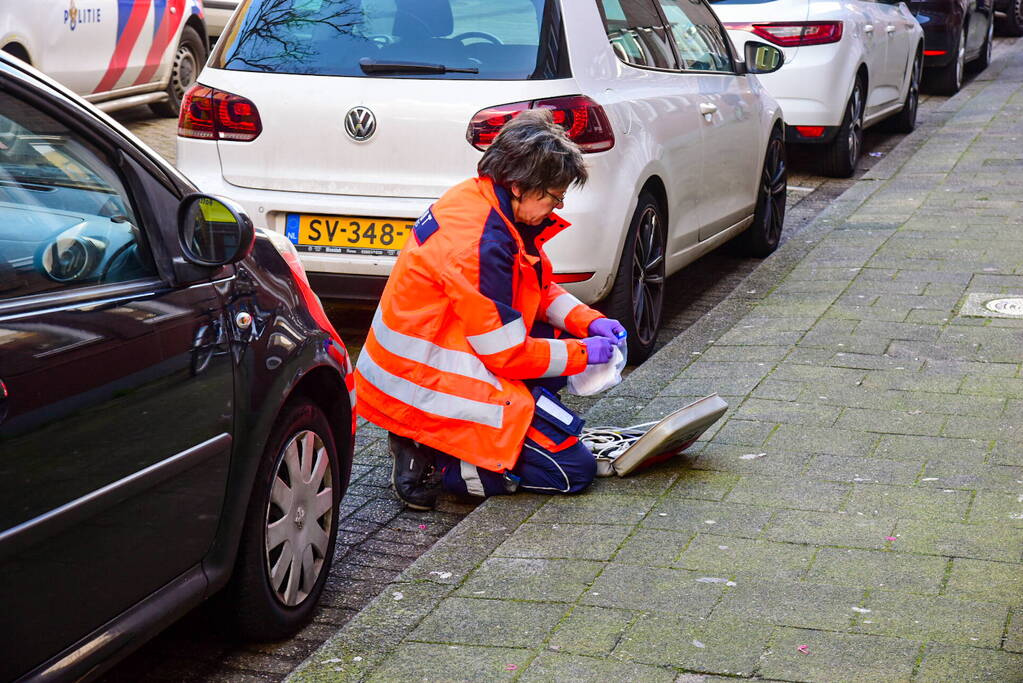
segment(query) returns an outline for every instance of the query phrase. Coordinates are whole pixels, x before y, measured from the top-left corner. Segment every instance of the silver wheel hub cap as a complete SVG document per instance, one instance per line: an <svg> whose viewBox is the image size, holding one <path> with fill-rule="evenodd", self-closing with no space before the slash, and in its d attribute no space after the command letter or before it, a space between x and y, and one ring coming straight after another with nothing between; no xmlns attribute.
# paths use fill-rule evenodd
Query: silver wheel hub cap
<svg viewBox="0 0 1023 683"><path fill-rule="evenodd" d="M279 459L273 480L270 499L266 511L265 554L271 590L283 605L297 606L306 599L323 571L333 520L334 497L332 487L332 476L328 454L321 438L312 430L302 430L287 442Z"/></svg>

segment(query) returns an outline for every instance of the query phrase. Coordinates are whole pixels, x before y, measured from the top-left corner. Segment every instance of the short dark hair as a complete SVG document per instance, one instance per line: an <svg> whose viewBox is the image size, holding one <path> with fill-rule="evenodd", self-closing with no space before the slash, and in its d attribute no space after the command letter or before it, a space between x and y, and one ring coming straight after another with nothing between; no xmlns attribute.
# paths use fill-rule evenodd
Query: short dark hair
<svg viewBox="0 0 1023 683"><path fill-rule="evenodd" d="M573 184L583 186L589 176L580 149L567 135L563 127L555 123L549 109L532 109L523 112L504 125L497 137L484 153L478 164L477 170L480 176L489 176L499 185L510 189L513 183L517 183L523 192L542 192L550 188L568 187Z"/></svg>

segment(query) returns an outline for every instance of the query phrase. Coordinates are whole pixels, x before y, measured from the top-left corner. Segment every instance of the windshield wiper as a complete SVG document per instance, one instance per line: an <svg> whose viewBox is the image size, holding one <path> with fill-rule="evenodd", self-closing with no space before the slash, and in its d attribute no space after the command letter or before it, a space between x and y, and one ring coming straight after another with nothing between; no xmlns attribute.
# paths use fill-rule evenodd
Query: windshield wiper
<svg viewBox="0 0 1023 683"><path fill-rule="evenodd" d="M459 68L438 64L398 61L378 61L368 58L359 59L359 64L364 73L369 74L394 73L403 74L433 74L456 73L479 73L478 68L474 67Z"/></svg>

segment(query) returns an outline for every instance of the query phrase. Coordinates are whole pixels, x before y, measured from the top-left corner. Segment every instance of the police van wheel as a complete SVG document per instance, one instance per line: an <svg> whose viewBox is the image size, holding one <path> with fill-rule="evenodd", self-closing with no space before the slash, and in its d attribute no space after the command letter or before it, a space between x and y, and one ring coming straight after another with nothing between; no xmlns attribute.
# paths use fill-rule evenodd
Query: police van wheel
<svg viewBox="0 0 1023 683"><path fill-rule="evenodd" d="M277 640L293 633L310 621L323 589L333 560L341 498L341 463L327 418L321 408L306 400L296 400L285 405L267 442L249 504L231 586L228 591L229 612L242 636L256 640Z"/></svg>
<svg viewBox="0 0 1023 683"><path fill-rule="evenodd" d="M204 44L198 33L191 26L186 26L183 31L174 57L170 79L166 90L168 100L151 104L150 108L156 115L166 117L175 117L179 115L181 102L185 92L197 79L206 57L206 52Z"/></svg>

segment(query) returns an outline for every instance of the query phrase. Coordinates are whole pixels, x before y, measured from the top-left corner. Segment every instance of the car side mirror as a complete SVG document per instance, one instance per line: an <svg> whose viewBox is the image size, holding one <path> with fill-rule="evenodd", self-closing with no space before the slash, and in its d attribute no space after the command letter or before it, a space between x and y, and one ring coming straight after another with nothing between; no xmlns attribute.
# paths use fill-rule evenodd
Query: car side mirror
<svg viewBox="0 0 1023 683"><path fill-rule="evenodd" d="M252 221L238 205L228 199L200 194L187 196L181 203L178 212L178 224L180 245L187 260L200 266L222 266L238 262L248 256L252 249L255 238L255 231Z"/></svg>
<svg viewBox="0 0 1023 683"><path fill-rule="evenodd" d="M777 71L784 63L784 55L779 48L757 41L747 41L744 46L745 61L747 73L758 74L765 74Z"/></svg>

